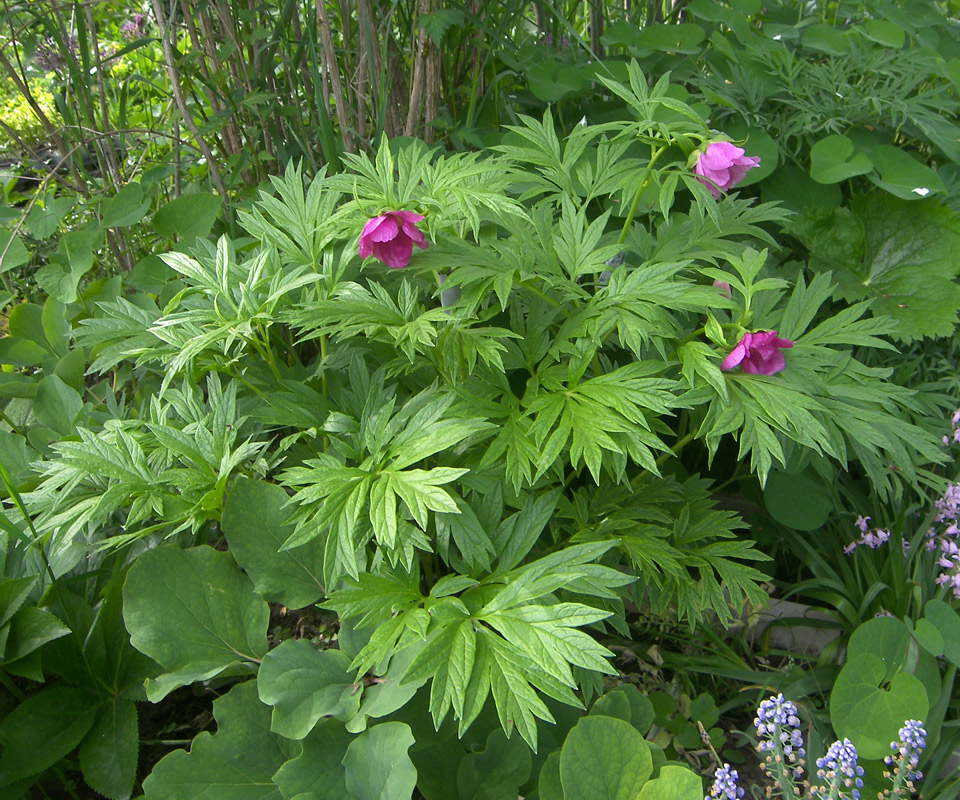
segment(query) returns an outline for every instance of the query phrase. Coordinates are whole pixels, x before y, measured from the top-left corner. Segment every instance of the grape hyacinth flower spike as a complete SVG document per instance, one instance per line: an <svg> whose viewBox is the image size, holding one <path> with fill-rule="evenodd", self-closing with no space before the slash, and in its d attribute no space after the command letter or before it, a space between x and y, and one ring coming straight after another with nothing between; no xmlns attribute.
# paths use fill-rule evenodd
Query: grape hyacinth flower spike
<svg viewBox="0 0 960 800"><path fill-rule="evenodd" d="M737 770L732 769L728 763L724 763L721 767L718 767L714 774L715 779L710 790L710 794L703 800L738 800L744 797L746 791L737 784L739 776Z"/></svg>
<svg viewBox="0 0 960 800"><path fill-rule="evenodd" d="M805 754L797 707L794 703L785 699L781 693L761 702L754 723L760 740L757 748L763 760L763 769L773 778L783 791L785 797L791 798L801 796L798 784L804 771L803 761Z"/></svg>
<svg viewBox="0 0 960 800"><path fill-rule="evenodd" d="M893 773L885 772L885 777L893 778L893 789L885 791L885 796L896 798L907 797L916 790L915 782L922 779L923 773L917 770L922 752L926 744L926 732L920 720L907 720L899 732L899 741L891 743L892 756L887 756L884 760L888 766L895 767Z"/></svg>
<svg viewBox="0 0 960 800"><path fill-rule="evenodd" d="M865 771L858 764L858 756L855 746L845 737L842 741L836 741L829 747L825 756L817 760L817 777L822 783L813 787L811 792L813 800L860 800L860 790L863 786L862 776Z"/></svg>
<svg viewBox="0 0 960 800"><path fill-rule="evenodd" d="M428 245L424 234L416 227L416 223L424 219L424 216L408 211L390 211L371 219L364 225L359 242L359 254L361 258L376 257L391 268L404 268L409 264L414 244L421 249L426 249Z"/></svg>

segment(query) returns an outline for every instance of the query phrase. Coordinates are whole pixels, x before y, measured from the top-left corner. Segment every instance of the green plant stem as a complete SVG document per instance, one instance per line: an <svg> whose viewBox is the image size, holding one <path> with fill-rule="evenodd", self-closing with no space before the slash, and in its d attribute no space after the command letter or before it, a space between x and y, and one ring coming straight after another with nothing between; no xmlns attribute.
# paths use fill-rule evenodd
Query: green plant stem
<svg viewBox="0 0 960 800"><path fill-rule="evenodd" d="M695 439L695 433L689 432L676 441L671 448L671 452L662 454L656 461L657 466L660 467L666 460L672 456L678 456L687 444Z"/></svg>
<svg viewBox="0 0 960 800"><path fill-rule="evenodd" d="M654 150L647 166L645 175L639 185L626 218L617 243L621 245L625 242L640 204L642 194L653 181L653 167L666 148L665 146Z"/></svg>

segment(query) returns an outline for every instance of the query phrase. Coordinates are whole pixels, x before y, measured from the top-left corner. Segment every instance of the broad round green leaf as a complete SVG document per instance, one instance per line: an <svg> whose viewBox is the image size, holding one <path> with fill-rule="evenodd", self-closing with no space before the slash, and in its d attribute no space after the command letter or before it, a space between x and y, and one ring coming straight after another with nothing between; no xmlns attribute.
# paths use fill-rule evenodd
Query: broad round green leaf
<svg viewBox="0 0 960 800"><path fill-rule="evenodd" d="M807 48L832 55L844 55L850 51L850 41L845 34L830 24L814 24L804 29L802 36L802 45Z"/></svg>
<svg viewBox="0 0 960 800"><path fill-rule="evenodd" d="M792 529L805 531L816 530L823 526L833 511L833 499L823 483L804 473L793 473L775 469L769 473L764 490L764 502L768 511L775 520Z"/></svg>
<svg viewBox="0 0 960 800"><path fill-rule="evenodd" d="M811 149L811 159L810 176L819 183L826 184L836 183L852 177L868 173L873 169L874 165L870 158L863 152L856 150L854 143L848 137L841 135L830 135L816 142Z"/></svg>
<svg viewBox="0 0 960 800"><path fill-rule="evenodd" d="M40 422L63 436L73 433L75 422L83 408L83 402L79 394L55 374L43 378L38 385L34 400L33 413Z"/></svg>
<svg viewBox="0 0 960 800"><path fill-rule="evenodd" d="M642 786L638 796L638 800L701 800L704 796L703 786L701 777L687 767L672 764L661 767L657 778L649 781Z"/></svg>
<svg viewBox="0 0 960 800"><path fill-rule="evenodd" d="M700 52L700 45L706 37L704 29L699 25L692 23L682 23L680 24L661 24L647 25L641 29L634 43L634 48L642 50L655 50L672 53L681 53L692 54Z"/></svg>
<svg viewBox="0 0 960 800"><path fill-rule="evenodd" d="M568 735L561 750L560 773L565 800L635 800L638 787L649 778L652 770L652 760L649 748L642 735L631 725L623 720L602 716L587 716L580 720Z"/></svg>
<svg viewBox="0 0 960 800"><path fill-rule="evenodd" d="M858 626L850 638L847 651L849 660L865 652L875 656L883 662L885 669L885 679L891 678L902 666L906 657L910 639L909 631L903 621L894 617L878 617L869 620Z"/></svg>
<svg viewBox="0 0 960 800"><path fill-rule="evenodd" d="M281 795L272 777L291 755L289 743L269 731L270 710L258 700L255 682L248 681L235 686L225 695L214 702L214 714L217 724L217 733L202 732L194 738L189 751L178 750L168 755L159 762L143 783L145 800L281 800Z"/></svg>
<svg viewBox="0 0 960 800"><path fill-rule="evenodd" d="M862 759L879 759L890 753L890 742L897 740L899 730L907 719L924 719L928 710L927 692L919 679L910 674L898 673L885 685L887 669L880 658L869 653L861 653L848 660L840 672L830 697L831 722L838 736L848 738L854 743Z"/></svg>
<svg viewBox="0 0 960 800"><path fill-rule="evenodd" d="M195 193L176 198L159 209L154 216L153 225L158 234L165 238L178 237L186 243L191 243L195 238L207 236L221 210L221 204L218 196L207 193Z"/></svg>
<svg viewBox="0 0 960 800"><path fill-rule="evenodd" d="M791 165L780 167L761 184L761 197L764 202L780 201L785 208L802 213L805 209L828 209L840 207L842 201L842 192L836 184L821 184L814 181L806 171Z"/></svg>
<svg viewBox="0 0 960 800"><path fill-rule="evenodd" d="M80 689L62 685L52 685L29 696L4 718L0 724L0 743L3 749L0 758L0 787L38 774L69 754L81 741L93 724L97 707L97 697Z"/></svg>
<svg viewBox="0 0 960 800"><path fill-rule="evenodd" d="M101 209L103 227L123 227L137 223L145 216L150 207L150 198L144 200L143 191L139 182L133 182L124 187L115 195L104 200Z"/></svg>
<svg viewBox="0 0 960 800"><path fill-rule="evenodd" d="M541 769L538 780L539 800L564 800L564 795L560 777L560 751L554 751L548 756Z"/></svg>
<svg viewBox="0 0 960 800"><path fill-rule="evenodd" d="M555 102L583 91L589 84L580 70L550 60L546 60L534 65L526 71L526 75L530 90L538 99L547 102Z"/></svg>
<svg viewBox="0 0 960 800"><path fill-rule="evenodd" d="M288 506L289 496L280 486L242 477L228 489L221 521L221 527L236 561L253 580L255 588L267 601L280 603L296 610L314 603L325 595L321 579L323 560L323 540L317 538L298 548L280 551L280 547L294 533L294 526L289 522L292 509Z"/></svg>
<svg viewBox="0 0 960 800"><path fill-rule="evenodd" d="M908 202L880 192L872 192L868 195L853 198L851 205L854 214L862 223L865 235L861 255L847 264L838 265L834 272L842 296L847 300L873 299L871 310L874 315L890 315L901 322L892 335L903 342L930 336L949 336L954 329L960 309L960 288L955 279L960 271L960 261L956 257L960 242L960 216L936 200ZM850 224L843 222L840 230L851 230Z"/></svg>
<svg viewBox="0 0 960 800"><path fill-rule="evenodd" d="M303 739L323 716L334 716L345 721L354 715L359 707L362 687L354 682L353 676L348 670L351 660L339 650L316 651L310 641L301 639L284 642L264 656L258 675L258 690L261 701L273 707L270 729L286 738Z"/></svg>
<svg viewBox="0 0 960 800"><path fill-rule="evenodd" d="M870 156L876 171L868 176L872 182L889 193L906 200L918 200L947 191L943 181L935 171L919 161L902 149L891 145L877 145L871 151Z"/></svg>
<svg viewBox="0 0 960 800"><path fill-rule="evenodd" d="M273 781L279 788L284 798L296 798L300 800L343 800L347 799L346 775L342 762L348 747L354 739L337 720L327 719L320 722L301 743L302 750L299 756L284 763L273 776Z"/></svg>
<svg viewBox="0 0 960 800"><path fill-rule="evenodd" d="M250 579L240 571L231 555L203 545L185 550L169 544L140 555L128 573L123 591L123 615L133 646L162 665L167 673L148 683L147 695L155 703L177 687L212 677L241 662L262 659L268 648L266 633L269 622L269 607L255 592Z"/></svg>
<svg viewBox="0 0 960 800"><path fill-rule="evenodd" d="M387 722L369 729L357 737L348 747L343 762L346 772L346 785L349 795L356 800L410 800L416 784L417 772L407 752L415 742L409 725L399 722Z"/></svg>
<svg viewBox="0 0 960 800"><path fill-rule="evenodd" d="M952 663L960 667L960 615L949 605L941 600L930 600L925 607L925 619L939 631L943 641L943 655Z"/></svg>
<svg viewBox="0 0 960 800"><path fill-rule="evenodd" d="M904 46L906 39L906 33L902 27L888 20L872 19L865 22L863 28L864 34L871 40L888 47L899 49Z"/></svg>
<svg viewBox="0 0 960 800"><path fill-rule="evenodd" d="M501 729L497 728L488 737L484 751L469 754L459 763L457 785L460 800L498 800L502 798L519 796L520 788L529 778L532 764L530 749L518 734L508 739Z"/></svg>

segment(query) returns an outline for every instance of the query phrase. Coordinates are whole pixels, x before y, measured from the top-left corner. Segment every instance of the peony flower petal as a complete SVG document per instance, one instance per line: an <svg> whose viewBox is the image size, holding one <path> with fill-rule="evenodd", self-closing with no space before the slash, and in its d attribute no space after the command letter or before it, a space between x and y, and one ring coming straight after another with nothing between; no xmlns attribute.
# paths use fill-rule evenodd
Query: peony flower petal
<svg viewBox="0 0 960 800"><path fill-rule="evenodd" d="M375 242L388 242L394 239L400 231L400 222L391 214L387 214L378 226L367 234L368 239Z"/></svg>
<svg viewBox="0 0 960 800"><path fill-rule="evenodd" d="M741 364L747 355L747 349L742 340L727 357L722 361L720 366L721 370L730 370Z"/></svg>
<svg viewBox="0 0 960 800"><path fill-rule="evenodd" d="M396 269L401 268L405 268L409 264L413 249L411 240L405 236L401 236L388 243L382 245L379 257L388 267Z"/></svg>

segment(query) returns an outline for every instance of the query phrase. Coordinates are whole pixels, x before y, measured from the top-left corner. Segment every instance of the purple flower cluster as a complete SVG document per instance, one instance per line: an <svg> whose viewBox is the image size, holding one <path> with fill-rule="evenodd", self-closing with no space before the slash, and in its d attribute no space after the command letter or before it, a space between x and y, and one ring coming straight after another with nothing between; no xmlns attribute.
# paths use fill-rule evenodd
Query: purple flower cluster
<svg viewBox="0 0 960 800"><path fill-rule="evenodd" d="M812 788L812 797L817 798L833 798L837 800L859 800L863 781L864 769L858 765L858 755L855 747L846 737L842 741L836 741L829 747L825 756L817 760L817 778L825 783L821 786Z"/></svg>
<svg viewBox="0 0 960 800"><path fill-rule="evenodd" d="M941 572L936 579L937 585L950 587L955 598L960 599L960 548L957 543L960 536L960 528L957 521L960 516L960 484L949 484L942 498L936 501L937 514L934 522L946 525L939 531L935 528L928 529L926 546L928 551L939 551L937 562Z"/></svg>
<svg viewBox="0 0 960 800"><path fill-rule="evenodd" d="M907 720L899 732L899 741L891 743L891 749L895 755L887 756L884 760L888 766L896 766L893 774L886 772L885 776L894 778L893 796L897 797L901 796L900 790L905 788L910 794L915 790L914 782L922 779L923 773L916 769L919 764L920 756L926 744L926 732L920 720Z"/></svg>
<svg viewBox="0 0 960 800"><path fill-rule="evenodd" d="M710 790L710 794L703 800L737 800L744 797L746 791L738 786L738 771L732 769L729 764L725 763L714 772L715 779Z"/></svg>
<svg viewBox="0 0 960 800"><path fill-rule="evenodd" d="M121 26L120 31L121 35L126 39L133 40L143 37L146 30L147 18L145 14L137 13L132 20L128 20Z"/></svg>
<svg viewBox="0 0 960 800"><path fill-rule="evenodd" d="M872 549L876 549L889 540L891 535L889 530L880 528L872 529L869 526L870 517L865 517L861 515L857 519L855 524L861 533L860 539L850 542L844 549L844 553L848 555L852 554L858 546L866 546Z"/></svg>
<svg viewBox="0 0 960 800"><path fill-rule="evenodd" d="M763 755L767 772L783 769L785 773L780 777L798 781L803 772L803 760L805 753L797 708L794 703L785 699L782 693L761 702L754 722L760 741L757 748Z"/></svg>
<svg viewBox="0 0 960 800"><path fill-rule="evenodd" d="M43 42L38 43L34 56L37 66L46 71L62 72L66 67L66 54L60 51L56 42L52 37L46 37ZM78 42L75 36L69 35L66 40L68 54L75 59L78 47Z"/></svg>
<svg viewBox="0 0 960 800"><path fill-rule="evenodd" d="M953 413L951 418L952 430L950 435L945 435L943 438L943 444L948 445L956 443L960 443L960 408Z"/></svg>

